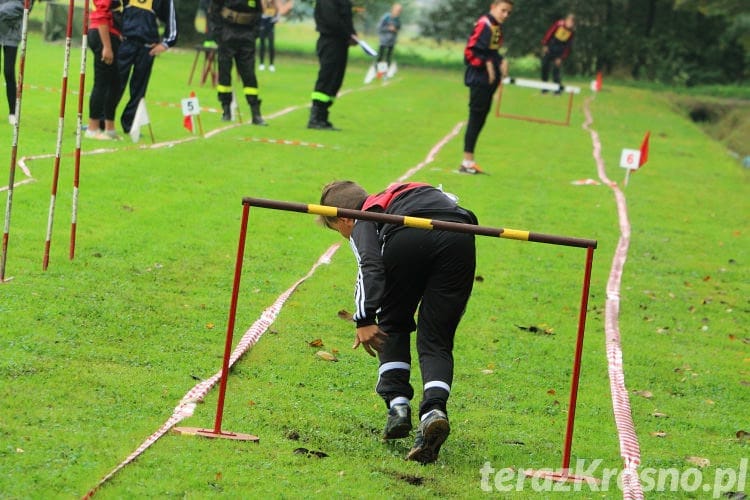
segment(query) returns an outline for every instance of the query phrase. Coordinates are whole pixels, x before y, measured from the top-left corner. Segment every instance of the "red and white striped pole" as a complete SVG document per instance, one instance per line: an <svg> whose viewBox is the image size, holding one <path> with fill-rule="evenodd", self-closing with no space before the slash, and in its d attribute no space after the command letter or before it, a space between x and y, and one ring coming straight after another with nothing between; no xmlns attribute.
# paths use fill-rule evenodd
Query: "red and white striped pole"
<svg viewBox="0 0 750 500"><path fill-rule="evenodd" d="M59 176L61 153L64 129L64 119L66 104L68 80L72 33L72 26L74 10L75 5L73 0L69 1L66 29L65 51L61 89L61 97L56 146L51 193L43 261L43 271L48 269L55 206Z"/></svg>
<svg viewBox="0 0 750 500"><path fill-rule="evenodd" d="M12 206L15 178L15 173L17 158L17 150L20 127L23 82L25 70L25 64L27 43L28 25L28 19L31 6L31 0L25 0L22 22L20 49L20 59L17 86L15 113L15 120L11 151L8 190L2 242L2 251L0 255L0 283L5 282L5 276Z"/></svg>
<svg viewBox="0 0 750 500"><path fill-rule="evenodd" d="M87 39L89 7L89 0L85 0L84 5L82 29L81 56L81 62L79 80L79 87L76 132L76 141L74 167L71 226L69 253L69 259L73 260L75 256L79 188L80 168L82 129L84 99L85 85L85 76L87 56Z"/></svg>

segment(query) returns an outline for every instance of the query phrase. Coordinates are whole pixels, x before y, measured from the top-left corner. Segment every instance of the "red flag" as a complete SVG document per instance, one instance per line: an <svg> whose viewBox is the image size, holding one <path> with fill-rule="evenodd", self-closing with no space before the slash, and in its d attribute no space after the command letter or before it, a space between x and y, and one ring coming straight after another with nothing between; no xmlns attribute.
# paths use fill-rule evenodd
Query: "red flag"
<svg viewBox="0 0 750 500"><path fill-rule="evenodd" d="M185 115L183 121L183 127L185 128L192 133L193 131L193 124L192 115Z"/></svg>
<svg viewBox="0 0 750 500"><path fill-rule="evenodd" d="M639 169L643 165L648 161L650 130L645 135L642 143L640 147L640 154Z"/></svg>
<svg viewBox="0 0 750 500"><path fill-rule="evenodd" d="M596 91L601 91L603 82L602 73L603 72L599 71L596 76Z"/></svg>

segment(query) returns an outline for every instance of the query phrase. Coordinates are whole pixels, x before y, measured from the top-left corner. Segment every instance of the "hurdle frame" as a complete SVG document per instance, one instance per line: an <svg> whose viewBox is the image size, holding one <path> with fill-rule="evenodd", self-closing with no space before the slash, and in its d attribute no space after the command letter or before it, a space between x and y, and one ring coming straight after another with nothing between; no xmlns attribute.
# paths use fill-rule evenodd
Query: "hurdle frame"
<svg viewBox="0 0 750 500"><path fill-rule="evenodd" d="M510 239L587 249L578 321L568 412L562 455L562 467L560 473L529 469L522 472L528 477L542 477L558 482L597 482L594 478L570 475L570 462L584 338L594 252L598 244L596 240L505 228L498 228L400 215L371 212L314 204L308 204L250 197L244 197L234 278L233 282L216 414L213 429L189 428L182 427L173 429L179 434L197 435L212 438L240 439L258 441L256 436L232 433L221 430L229 370L229 361L231 354L248 226L250 207L254 207L311 214L327 217L340 217L399 225L427 230L439 230Z"/></svg>
<svg viewBox="0 0 750 500"><path fill-rule="evenodd" d="M572 114L574 95L579 94L581 90L579 87L571 86L566 87L560 84L554 84L532 80L506 77L503 80L498 90L496 104L495 116L499 118L506 118L544 124L563 126L569 126ZM549 91L559 91L569 94L565 119L562 121L526 116L500 113L504 85L518 85L524 87Z"/></svg>

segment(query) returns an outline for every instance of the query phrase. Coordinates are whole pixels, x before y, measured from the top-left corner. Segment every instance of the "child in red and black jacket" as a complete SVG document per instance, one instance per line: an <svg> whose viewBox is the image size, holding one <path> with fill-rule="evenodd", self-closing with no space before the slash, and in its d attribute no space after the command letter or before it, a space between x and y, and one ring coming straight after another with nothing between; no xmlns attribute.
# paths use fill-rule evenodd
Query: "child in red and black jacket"
<svg viewBox="0 0 750 500"><path fill-rule="evenodd" d="M464 139L464 156L459 171L463 173L474 174L483 172L474 160L474 151L476 143L490 109L493 95L503 77L507 75L507 63L498 52L503 42L502 24L512 12L513 0L494 0L488 13L478 19L464 51L465 70L465 85L470 88L469 117Z"/></svg>
<svg viewBox="0 0 750 500"><path fill-rule="evenodd" d="M554 93L559 96L562 91L561 71L562 63L570 54L575 33L575 18L574 14L568 14L565 18L557 21L548 29L542 40L542 53L541 76L542 80L546 82L549 80L549 73L552 68L553 81L561 87ZM543 89L542 93L548 92Z"/></svg>
<svg viewBox="0 0 750 500"><path fill-rule="evenodd" d="M447 413L447 404L453 380L453 349L455 333L472 291L476 261L474 235L470 234L418 228L339 217L324 217L323 222L349 240L359 268L355 290L355 311L353 318L357 326L354 347L361 345L370 354L379 358L377 391L389 409L383 438L388 440L408 437L412 428L410 401L415 394L410 382L411 361L410 348L411 332L416 331L416 343L423 385L415 443L405 458L422 463L434 462L450 431ZM455 198L428 184L418 183L396 183L381 193L370 195L359 185L350 181L338 181L326 185L321 196L321 205L471 224L478 224L473 213L457 205Z"/></svg>

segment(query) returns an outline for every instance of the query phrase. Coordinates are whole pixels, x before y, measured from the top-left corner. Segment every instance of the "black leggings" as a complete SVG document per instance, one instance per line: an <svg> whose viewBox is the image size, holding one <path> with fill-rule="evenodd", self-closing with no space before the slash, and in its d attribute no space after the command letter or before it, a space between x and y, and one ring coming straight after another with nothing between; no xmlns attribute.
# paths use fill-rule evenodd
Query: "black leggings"
<svg viewBox="0 0 750 500"><path fill-rule="evenodd" d="M92 88L89 101L89 118L93 120L114 120L116 109L120 95L120 83L117 62L117 54L120 42L118 36L110 35L112 48L115 58L112 64L106 64L102 59L103 46L98 29L93 29L88 32L88 44L94 55L94 75Z"/></svg>
<svg viewBox="0 0 750 500"><path fill-rule="evenodd" d="M15 109L17 94L17 85L15 71L15 66L17 55L18 47L4 45L3 48L4 75L6 86L6 93L9 109L9 114L15 114Z"/></svg>
<svg viewBox="0 0 750 500"><path fill-rule="evenodd" d="M474 153L475 146L479 135L484 125L491 106L493 95L497 87L497 79L495 84L491 85L474 86L470 87L469 117L464 139L464 152L469 153Z"/></svg>
<svg viewBox="0 0 750 500"><path fill-rule="evenodd" d="M260 64L264 63L266 47L266 42L268 45L269 64L273 66L275 58L275 25L272 21L272 19L261 19L261 28L259 32L259 58Z"/></svg>
<svg viewBox="0 0 750 500"><path fill-rule="evenodd" d="M394 48L394 46L385 46L381 45L379 48L378 59L376 61L381 62L384 57L388 65L390 65Z"/></svg>

